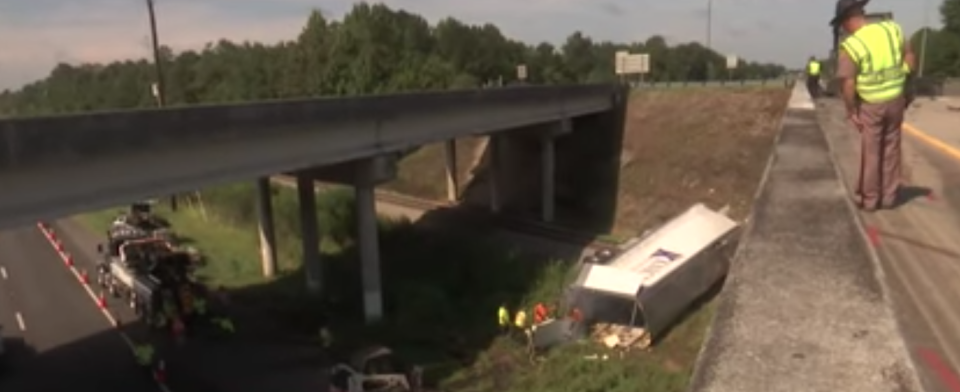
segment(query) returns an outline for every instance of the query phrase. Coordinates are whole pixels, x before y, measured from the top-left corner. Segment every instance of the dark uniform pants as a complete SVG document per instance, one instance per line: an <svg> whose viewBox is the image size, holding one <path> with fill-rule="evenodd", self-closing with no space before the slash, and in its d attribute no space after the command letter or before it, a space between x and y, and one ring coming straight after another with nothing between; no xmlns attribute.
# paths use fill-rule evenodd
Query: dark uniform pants
<svg viewBox="0 0 960 392"><path fill-rule="evenodd" d="M807 88L809 93L811 97L815 99L821 97L821 92L820 79L819 75L811 75L807 74Z"/></svg>
<svg viewBox="0 0 960 392"><path fill-rule="evenodd" d="M857 191L857 202L864 209L889 208L896 205L898 190L901 184L901 149L902 127L907 102L903 96L891 101L877 104L861 103L858 116L864 126L861 132L861 165Z"/></svg>

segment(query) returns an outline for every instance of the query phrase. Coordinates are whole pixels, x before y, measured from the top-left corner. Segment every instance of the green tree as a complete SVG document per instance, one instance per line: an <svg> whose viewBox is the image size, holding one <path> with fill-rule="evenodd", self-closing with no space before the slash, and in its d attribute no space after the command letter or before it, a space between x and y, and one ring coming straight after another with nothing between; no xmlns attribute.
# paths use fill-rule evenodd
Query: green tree
<svg viewBox="0 0 960 392"><path fill-rule="evenodd" d="M321 96L334 96L448 89L470 89L494 82L515 80L517 64L526 64L529 83L547 84L615 81L613 58L621 50L651 54L651 78L659 80L701 80L707 77L707 63L722 69L723 57L695 42L670 47L662 36L654 36L643 42L623 43L595 41L581 32L572 33L559 48L547 43L530 45L508 38L493 24L469 25L449 17L432 26L421 16L381 5L358 3L339 21L327 19L320 11L311 11L300 34L288 41L272 45L223 39L206 45L202 50L176 53L169 48L161 48L161 60L164 64L167 105L180 105ZM119 61L108 64L58 64L45 79L0 94L0 114L30 115L95 110L151 107L156 104L150 87L154 80L154 66L145 59ZM744 78L775 77L784 72L779 65L745 62L735 76ZM934 63L941 68L955 64L956 55L944 50ZM938 46L950 44L950 38L936 38Z"/></svg>

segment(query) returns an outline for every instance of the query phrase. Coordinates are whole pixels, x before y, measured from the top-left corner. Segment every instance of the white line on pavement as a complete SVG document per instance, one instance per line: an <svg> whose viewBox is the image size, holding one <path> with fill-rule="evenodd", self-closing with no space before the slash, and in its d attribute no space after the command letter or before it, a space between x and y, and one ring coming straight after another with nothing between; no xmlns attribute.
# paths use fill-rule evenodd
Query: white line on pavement
<svg viewBox="0 0 960 392"><path fill-rule="evenodd" d="M5 268L5 267L0 266L0 277L1 275L3 279L8 279L8 274L6 269Z"/></svg>
<svg viewBox="0 0 960 392"><path fill-rule="evenodd" d="M26 331L26 326L23 318L20 312L16 312L15 315L18 325L21 331Z"/></svg>

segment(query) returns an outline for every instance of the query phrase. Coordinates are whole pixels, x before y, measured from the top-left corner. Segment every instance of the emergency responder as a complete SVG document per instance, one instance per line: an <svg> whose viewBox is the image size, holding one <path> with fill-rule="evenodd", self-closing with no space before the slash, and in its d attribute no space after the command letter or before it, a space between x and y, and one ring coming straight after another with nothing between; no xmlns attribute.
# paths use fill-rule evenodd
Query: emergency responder
<svg viewBox="0 0 960 392"><path fill-rule="evenodd" d="M147 343L145 344L138 344L134 349L135 358L137 363L146 374L151 377L153 376L153 371L152 367L154 363L155 350L152 344Z"/></svg>
<svg viewBox="0 0 960 392"><path fill-rule="evenodd" d="M517 329L522 330L526 329L527 320L527 316L525 310L518 310L515 316L514 321L514 325Z"/></svg>
<svg viewBox="0 0 960 392"><path fill-rule="evenodd" d="M505 305L501 305L498 310L498 323L502 333L506 333L509 332L510 325L510 321L509 312Z"/></svg>
<svg viewBox="0 0 960 392"><path fill-rule="evenodd" d="M227 334L234 334L236 331L233 322L229 318L223 317L218 317L211 320L214 324L218 326L221 330Z"/></svg>
<svg viewBox="0 0 960 392"><path fill-rule="evenodd" d="M546 321L549 315L548 309L542 302L538 302L534 308L534 324L540 324Z"/></svg>
<svg viewBox="0 0 960 392"><path fill-rule="evenodd" d="M849 123L859 132L861 140L861 164L856 199L861 210L872 211L882 208L892 208L896 204L901 178L901 127L907 105L905 94L906 79L911 70L915 69L915 56L899 25L891 20L870 23L866 20L864 7L870 0L838 0L835 16L830 23L834 28L841 28L850 35L840 44L837 75L841 80L842 95Z"/></svg>
<svg viewBox="0 0 960 392"><path fill-rule="evenodd" d="M820 78L821 70L821 64L814 56L810 56L807 66L807 88L811 98L816 99L821 96L821 76Z"/></svg>

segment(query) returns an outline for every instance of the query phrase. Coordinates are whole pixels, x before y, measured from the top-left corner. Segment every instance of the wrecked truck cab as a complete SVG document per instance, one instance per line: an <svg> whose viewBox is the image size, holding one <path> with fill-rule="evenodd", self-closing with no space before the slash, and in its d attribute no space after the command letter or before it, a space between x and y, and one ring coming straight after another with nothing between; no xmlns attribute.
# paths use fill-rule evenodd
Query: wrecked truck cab
<svg viewBox="0 0 960 392"><path fill-rule="evenodd" d="M644 348L660 337L698 299L710 290L728 272L729 260L720 250L739 233L739 225L728 217L701 204L696 204L613 257L611 261L601 264L583 263L576 281L569 287L567 301L569 307L575 307L581 312L585 326L593 326L595 337L612 346L628 347L637 346Z"/></svg>

